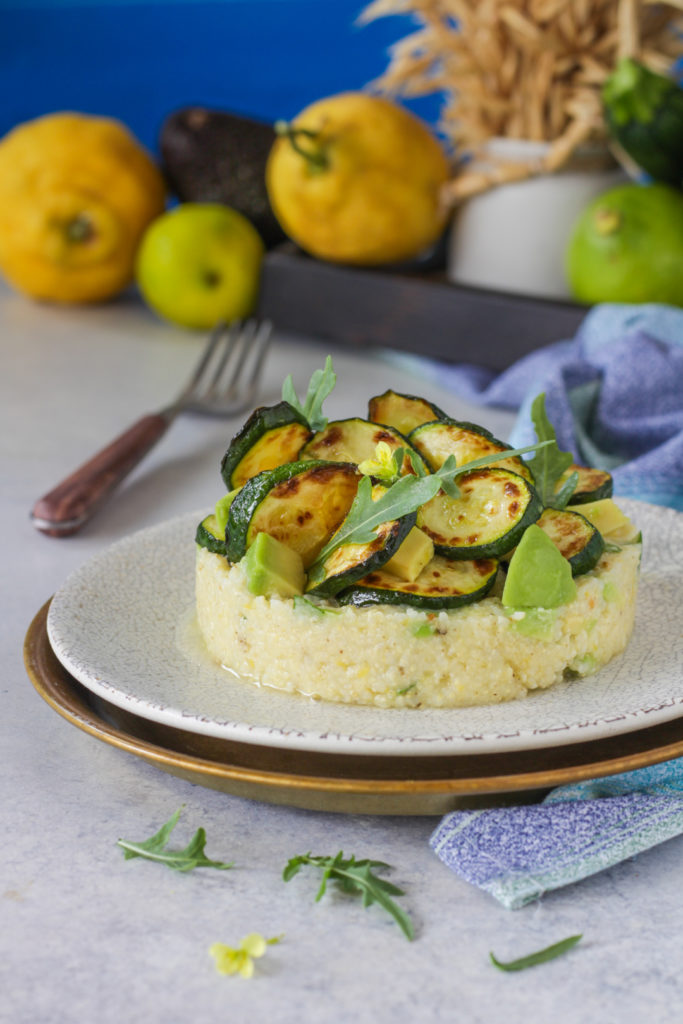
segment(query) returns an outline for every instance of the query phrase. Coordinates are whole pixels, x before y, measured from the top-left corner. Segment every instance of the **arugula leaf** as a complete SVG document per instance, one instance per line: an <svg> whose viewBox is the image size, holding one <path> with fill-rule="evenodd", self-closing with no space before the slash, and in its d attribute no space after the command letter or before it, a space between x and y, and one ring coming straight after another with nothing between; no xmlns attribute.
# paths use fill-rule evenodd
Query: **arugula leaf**
<svg viewBox="0 0 683 1024"><path fill-rule="evenodd" d="M377 526L416 511L443 489L449 496L457 498L460 493L455 480L458 476L513 456L520 455L555 442L551 440L544 440L535 445L519 449L507 450L503 453L495 452L459 466L456 465L455 457L451 454L439 469L433 473L422 476L407 475L399 478L377 500L373 500L373 490L370 478L366 476L360 481L356 495L344 521L320 552L309 570L309 578L315 581L322 575L324 562L334 550L346 544L367 544L374 540Z"/></svg>
<svg viewBox="0 0 683 1024"><path fill-rule="evenodd" d="M124 851L125 860L138 857L162 863L174 870L185 872L198 867L210 867L222 870L231 868L233 864L208 859L204 853L206 834L204 828L199 828L185 849L176 851L165 850L166 844L179 819L181 808L161 827L158 832L146 840L136 842L120 839L116 842Z"/></svg>
<svg viewBox="0 0 683 1024"><path fill-rule="evenodd" d="M295 391L291 373L284 382L282 389L282 398L290 404L306 418L311 429L315 432L322 430L327 425L328 419L322 415L322 404L331 392L336 384L336 374L333 369L331 357L327 355L324 369L319 369L314 372L310 380L305 401L301 403Z"/></svg>
<svg viewBox="0 0 683 1024"><path fill-rule="evenodd" d="M500 962L491 951L489 955L492 963L501 970L509 972L522 970L551 960L565 953L575 946L582 939L582 934L576 934L529 955L509 962Z"/></svg>
<svg viewBox="0 0 683 1024"><path fill-rule="evenodd" d="M555 487L560 479L573 463L572 453L560 450L557 443L555 430L548 418L545 408L545 392L535 396L531 409L531 417L539 441L551 440L555 446L542 447L529 462L529 466L533 473L537 488L545 506L561 509L567 505L578 483L578 473L572 472L559 491L555 494Z"/></svg>
<svg viewBox="0 0 683 1024"><path fill-rule="evenodd" d="M335 882L341 890L351 895L360 895L364 908L376 903L392 916L408 939L412 940L414 936L412 923L407 913L390 897L404 895L403 890L373 873L373 869L387 869L392 867L384 862L366 859L356 860L354 856L344 859L342 850L334 856L313 856L309 853L291 858L283 870L283 878L285 882L291 880L305 864L314 866L323 871L323 877L315 901L320 900L326 891L328 880Z"/></svg>
<svg viewBox="0 0 683 1024"><path fill-rule="evenodd" d="M293 601L295 611L303 613L315 618L322 617L326 615L340 615L340 610L320 606L309 599L302 595L295 595Z"/></svg>

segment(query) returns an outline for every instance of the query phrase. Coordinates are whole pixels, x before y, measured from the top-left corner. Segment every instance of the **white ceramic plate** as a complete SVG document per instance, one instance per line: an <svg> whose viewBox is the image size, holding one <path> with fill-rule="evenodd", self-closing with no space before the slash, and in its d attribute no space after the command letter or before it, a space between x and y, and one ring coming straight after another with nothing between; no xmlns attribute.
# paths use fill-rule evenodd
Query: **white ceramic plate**
<svg viewBox="0 0 683 1024"><path fill-rule="evenodd" d="M683 515L665 508L620 499L620 505L642 529L645 539L635 632L626 651L594 676L558 685L524 699L493 706L462 709L377 709L314 701L255 686L213 665L190 637L194 595L194 531L202 513L188 515L131 535L89 561L70 577L54 597L48 619L48 636L56 655L71 674L93 692L139 716L187 730L238 741L335 753L403 755L447 755L500 752L588 741L653 725L683 715Z"/></svg>

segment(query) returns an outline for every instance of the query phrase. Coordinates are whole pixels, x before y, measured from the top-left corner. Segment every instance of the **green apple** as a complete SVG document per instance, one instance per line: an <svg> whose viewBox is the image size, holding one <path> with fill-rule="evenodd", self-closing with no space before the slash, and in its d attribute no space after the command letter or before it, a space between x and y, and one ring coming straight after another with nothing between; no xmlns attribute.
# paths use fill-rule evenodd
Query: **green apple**
<svg viewBox="0 0 683 1024"><path fill-rule="evenodd" d="M153 221L144 235L137 254L136 279L142 296L152 309L163 318L186 327L210 330L216 323L249 316L257 300L264 245L256 229L241 213L225 205L210 203L186 203L169 210Z"/></svg>

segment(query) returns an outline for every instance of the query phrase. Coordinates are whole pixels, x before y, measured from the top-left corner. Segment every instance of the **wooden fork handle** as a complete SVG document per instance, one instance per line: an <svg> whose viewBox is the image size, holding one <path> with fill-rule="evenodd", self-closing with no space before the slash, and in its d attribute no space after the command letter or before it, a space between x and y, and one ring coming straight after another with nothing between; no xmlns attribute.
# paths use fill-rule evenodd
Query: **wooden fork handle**
<svg viewBox="0 0 683 1024"><path fill-rule="evenodd" d="M73 534L92 516L98 506L139 462L164 434L171 422L171 417L156 413L144 416L35 503L31 515L35 528L51 536L61 537Z"/></svg>

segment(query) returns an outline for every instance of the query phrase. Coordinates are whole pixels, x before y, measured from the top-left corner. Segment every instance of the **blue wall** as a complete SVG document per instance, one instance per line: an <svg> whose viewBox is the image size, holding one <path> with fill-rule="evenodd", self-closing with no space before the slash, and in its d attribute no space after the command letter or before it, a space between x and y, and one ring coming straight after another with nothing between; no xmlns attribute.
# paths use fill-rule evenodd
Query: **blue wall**
<svg viewBox="0 0 683 1024"><path fill-rule="evenodd" d="M343 90L361 88L386 69L388 45L416 27L409 17L391 17L361 27L354 24L365 3L361 0L233 0L157 2L140 3L135 0L0 0L0 135L21 121L55 110L69 109L121 118L148 147L156 151L158 132L165 116L180 106L199 104L270 119L293 117L308 102ZM416 111L434 124L438 118L438 101L432 98L411 104Z"/></svg>

